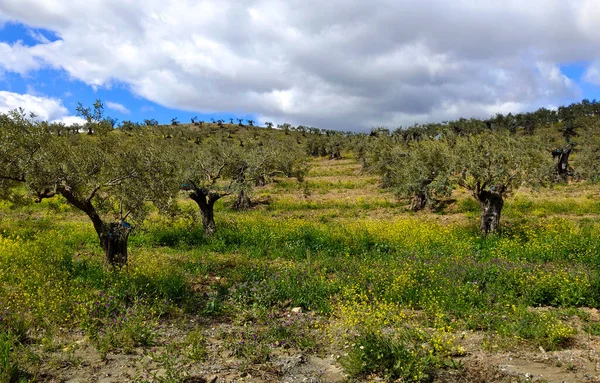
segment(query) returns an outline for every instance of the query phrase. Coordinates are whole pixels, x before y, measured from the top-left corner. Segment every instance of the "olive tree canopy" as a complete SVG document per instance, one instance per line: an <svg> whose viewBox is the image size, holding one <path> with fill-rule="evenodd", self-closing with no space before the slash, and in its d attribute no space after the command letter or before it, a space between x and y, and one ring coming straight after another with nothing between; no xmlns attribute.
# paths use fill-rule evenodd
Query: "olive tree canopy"
<svg viewBox="0 0 600 383"><path fill-rule="evenodd" d="M458 184L468 189L479 202L481 209L481 220L480 227L483 233L493 232L498 229L504 198L516 188L526 184L533 185L549 181L552 177L552 171L551 160L541 142L536 138L529 136L518 137L507 132L487 132L481 134L459 137L452 149L456 162L456 175Z"/></svg>
<svg viewBox="0 0 600 383"><path fill-rule="evenodd" d="M275 177L296 177L300 182L309 170L309 159L302 147L296 140L285 137L271 138L264 137L257 141L248 143L235 153L236 157L232 176L234 180L233 188L239 193L234 205L234 210L243 210L253 206L248 194L253 188L264 186L274 181Z"/></svg>
<svg viewBox="0 0 600 383"><path fill-rule="evenodd" d="M63 135L49 133L42 123L27 119L22 115L14 112L7 115L0 115L0 163L8 165L0 167L0 179L25 185L38 201L60 195L70 204L85 213L90 219L98 236L108 264L119 267L127 264L127 240L133 224L141 222L147 213L150 201L160 208L168 206L177 189L178 169L171 157L169 145L149 132L127 135L117 130L96 129L93 121L87 126L92 135L74 133Z"/></svg>
<svg viewBox="0 0 600 383"><path fill-rule="evenodd" d="M437 202L440 198L448 196L452 190L450 179L453 168L453 158L448 143L442 139L435 139L408 143L408 145L396 145L391 149L387 167L390 186L399 197L412 198L411 209L415 211L423 209L426 205Z"/></svg>
<svg viewBox="0 0 600 383"><path fill-rule="evenodd" d="M600 181L600 121L596 118L588 117L582 125L579 136L577 137L576 141L578 149L576 156L576 162L578 173L582 178L591 182L596 182Z"/></svg>
<svg viewBox="0 0 600 383"><path fill-rule="evenodd" d="M183 171L181 181L183 189L189 192L189 197L198 204L201 214L204 231L208 235L214 234L217 228L214 219L214 205L218 200L232 192L233 176L237 157L236 153L241 148L233 145L224 138L219 136L212 136L197 144L186 143L181 147L179 157Z"/></svg>

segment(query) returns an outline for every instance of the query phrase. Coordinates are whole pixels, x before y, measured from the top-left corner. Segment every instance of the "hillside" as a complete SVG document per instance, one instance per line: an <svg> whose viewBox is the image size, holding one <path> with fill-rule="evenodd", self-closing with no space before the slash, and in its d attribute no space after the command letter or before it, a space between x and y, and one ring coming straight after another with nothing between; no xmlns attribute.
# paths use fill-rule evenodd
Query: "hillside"
<svg viewBox="0 0 600 383"><path fill-rule="evenodd" d="M315 159L303 183L286 177L254 192L252 197L266 202L245 213L231 210L232 196L219 201L215 212L219 230L213 238L204 237L195 220L184 214L172 221L154 214L131 238L130 264L119 275L104 271L92 228L81 215L58 198L27 207L1 206L2 301L7 302L2 324L10 326L15 349L11 359L25 376L44 381L82 381L94 376L101 381L237 381L344 381L348 372L365 381L373 379L366 367L381 376L430 377L439 382L511 381L529 378L576 382L596 374L598 332L599 272L597 268L600 205L597 187L583 184L562 185L539 193L524 189L506 202L506 228L500 236L481 239L475 222L479 207L463 191L457 191L448 205L437 212L410 212L407 201L399 202L389 191L378 188L379 178L363 173L356 159L346 152L342 160ZM193 214L193 204L182 198L180 208ZM389 370L399 359L411 370Z"/></svg>

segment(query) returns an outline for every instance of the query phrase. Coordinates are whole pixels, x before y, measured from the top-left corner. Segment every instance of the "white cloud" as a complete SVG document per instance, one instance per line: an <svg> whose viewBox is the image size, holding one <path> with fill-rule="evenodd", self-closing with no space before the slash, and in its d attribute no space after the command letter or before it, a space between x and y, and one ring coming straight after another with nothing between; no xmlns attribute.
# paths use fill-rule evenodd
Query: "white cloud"
<svg viewBox="0 0 600 383"><path fill-rule="evenodd" d="M4 113L22 107L27 114L34 113L39 120L58 122L63 122L68 125L74 123L82 123L85 121L79 117L69 116L67 108L63 105L61 100L52 98L27 94L22 94L5 91L0 91L0 112Z"/></svg>
<svg viewBox="0 0 600 383"><path fill-rule="evenodd" d="M130 114L130 110L128 109L123 105L119 103L108 101L107 100L106 105L108 108L121 113L124 114Z"/></svg>
<svg viewBox="0 0 600 383"><path fill-rule="evenodd" d="M76 124L80 125L84 125L86 122L86 120L78 116L65 116L58 119L53 120L52 122L54 122L63 123L64 125L69 126Z"/></svg>
<svg viewBox="0 0 600 383"><path fill-rule="evenodd" d="M6 112L20 107L24 109L26 113L34 113L40 120L53 120L58 119L66 115L68 111L63 105L61 101L57 99L43 97L26 94L21 94L4 91L0 91L0 112Z"/></svg>
<svg viewBox="0 0 600 383"><path fill-rule="evenodd" d="M584 81L595 85L600 86L600 60L599 60L589 66L586 70L583 76Z"/></svg>
<svg viewBox="0 0 600 383"><path fill-rule="evenodd" d="M64 70L72 77L95 87L109 87L116 81L127 84L136 95L164 106L199 112L221 111L258 114L276 122L286 121L330 128L368 128L372 125L396 125L466 116L485 116L514 107L515 112L578 98L581 90L559 70L560 63L600 60L600 33L596 26L600 11L597 0L479 0L429 0L376 0L369 2L354 0L288 0L207 1L177 0L91 0L87 1L3 0L0 4L0 19L15 20L37 28L55 31L61 40L53 42L42 41L34 47L0 44L0 68L25 74L44 65ZM593 67L587 76L593 83L595 76Z"/></svg>
<svg viewBox="0 0 600 383"><path fill-rule="evenodd" d="M593 36L598 40L600 40L600 31L598 27L598 20L600 20L600 3L596 0L583 0L578 10L578 22L579 27L584 33L589 34Z"/></svg>
<svg viewBox="0 0 600 383"><path fill-rule="evenodd" d="M33 70L39 69L42 64L39 58L33 54L30 48L24 45L20 42L10 45L0 41L0 72L4 71L17 72L15 73L25 74Z"/></svg>

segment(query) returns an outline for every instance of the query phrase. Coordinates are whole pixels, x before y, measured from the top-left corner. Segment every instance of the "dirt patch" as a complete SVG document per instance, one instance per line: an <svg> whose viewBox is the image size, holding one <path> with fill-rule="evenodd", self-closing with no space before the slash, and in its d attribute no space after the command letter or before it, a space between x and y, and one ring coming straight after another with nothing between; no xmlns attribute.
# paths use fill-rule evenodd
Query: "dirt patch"
<svg viewBox="0 0 600 383"><path fill-rule="evenodd" d="M174 358L172 366L165 367L165 360L150 357L148 351L140 348L130 354L110 353L104 359L84 337L73 337L64 348L47 354L43 363L48 366L38 375L38 381L78 383L89 382L100 382L104 383L152 381L170 376L179 376L181 382L225 383L230 382L286 382L290 383L311 382L319 383L326 382L340 383L349 380L334 355L322 353L306 353L294 349L274 350L266 362L258 364L248 364L225 348L220 334L240 329L235 325L223 323L215 325L204 322L202 326L209 326L204 333L208 338L209 356L201 362L192 362ZM597 337L588 337L588 341L578 340L576 349L547 352L542 349L507 352L492 352L482 349L483 334L475 332L464 335L461 344L467 347L466 356L454 358L454 365L436 372L434 378L435 383L520 382L542 382L561 383L600 382L600 357ZM181 338L187 330L183 327L169 326L162 329L163 338L174 340ZM154 356L166 352L165 346L153 347ZM372 381L372 378L359 381Z"/></svg>

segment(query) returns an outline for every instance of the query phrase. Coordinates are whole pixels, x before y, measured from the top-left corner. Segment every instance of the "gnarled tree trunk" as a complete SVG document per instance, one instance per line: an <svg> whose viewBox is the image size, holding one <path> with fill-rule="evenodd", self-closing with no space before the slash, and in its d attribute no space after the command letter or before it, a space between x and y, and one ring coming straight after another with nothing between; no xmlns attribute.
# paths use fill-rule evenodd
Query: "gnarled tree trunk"
<svg viewBox="0 0 600 383"><path fill-rule="evenodd" d="M340 160L342 158L341 155L340 151L336 149L330 154L329 159L332 160Z"/></svg>
<svg viewBox="0 0 600 383"><path fill-rule="evenodd" d="M267 183L266 178L264 175L260 175L256 178L255 182L255 186L259 187L261 186L265 186Z"/></svg>
<svg viewBox="0 0 600 383"><path fill-rule="evenodd" d="M557 170L558 174L563 180L567 180L570 174L569 161L569 157L571 153L571 148L564 148L559 156L559 159L557 165Z"/></svg>
<svg viewBox="0 0 600 383"><path fill-rule="evenodd" d="M209 236L214 234L217 230L216 225L214 219L214 206L215 202L221 198L225 194L220 194L215 192L211 192L206 189L199 189L201 188L195 190L190 194L190 198L195 201L198 205L201 211L202 221L203 227L205 234Z"/></svg>
<svg viewBox="0 0 600 383"><path fill-rule="evenodd" d="M217 228L214 219L214 204L207 204L206 208L202 209L201 210L203 228L206 235L212 235L216 232Z"/></svg>
<svg viewBox="0 0 600 383"><path fill-rule="evenodd" d="M427 201L426 194L421 191L414 194L411 204L411 210L416 212L421 210L425 208Z"/></svg>
<svg viewBox="0 0 600 383"><path fill-rule="evenodd" d="M121 221L103 225L102 232L99 233L100 243L105 253L105 260L109 266L120 268L126 265L128 260L127 243L128 245L128 237L131 231L131 227L126 221Z"/></svg>
<svg viewBox="0 0 600 383"><path fill-rule="evenodd" d="M492 233L498 230L503 204L503 197L501 193L486 191L481 191L477 197L479 201L481 209L481 219L480 228L483 233Z"/></svg>
<svg viewBox="0 0 600 383"><path fill-rule="evenodd" d="M92 222L99 239L101 246L105 253L105 262L112 267L121 268L127 264L128 256L127 247L129 234L131 231L131 227L126 221L121 221L108 224L104 222L92 204L90 199L83 200L78 198L67 188L61 187L57 191L66 198L69 203L86 213Z"/></svg>
<svg viewBox="0 0 600 383"><path fill-rule="evenodd" d="M233 205L233 209L238 211L243 210L247 210L251 208L252 206L252 202L245 190L244 191L243 189L239 191L238 196L236 200Z"/></svg>

